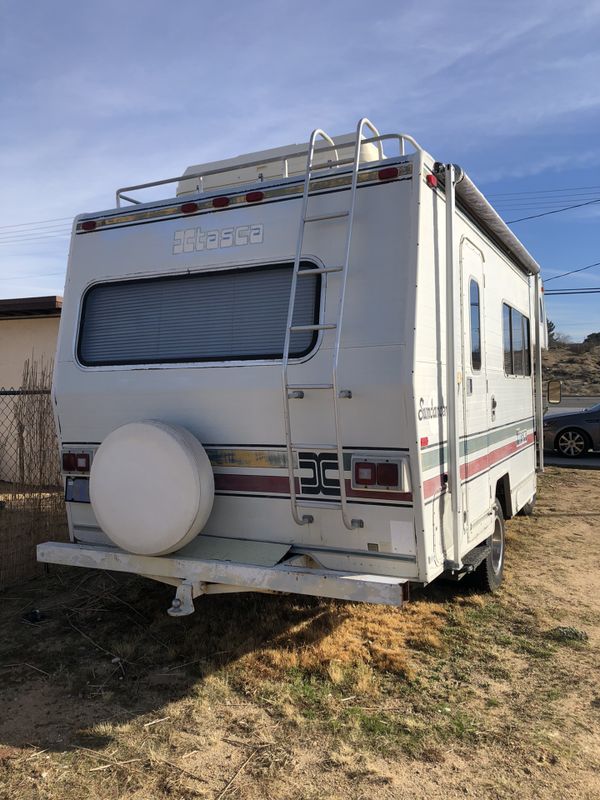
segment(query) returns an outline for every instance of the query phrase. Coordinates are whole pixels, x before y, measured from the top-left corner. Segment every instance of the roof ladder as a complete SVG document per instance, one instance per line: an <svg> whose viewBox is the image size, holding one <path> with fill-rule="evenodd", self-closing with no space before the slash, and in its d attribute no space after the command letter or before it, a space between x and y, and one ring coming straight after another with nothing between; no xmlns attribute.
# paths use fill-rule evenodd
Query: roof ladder
<svg viewBox="0 0 600 800"><path fill-rule="evenodd" d="M313 515L300 513L299 507L304 503L297 498L295 465L295 454L302 447L292 441L290 399L302 399L306 392L320 389L330 391L332 397L335 433L335 444L324 449L337 453L340 495L339 507L345 527L351 530L363 527L363 520L351 517L347 499L339 406L339 399L352 397L352 393L347 389L340 390L338 384L338 370L345 299L351 248L363 128L368 127L377 138L381 135L368 119L364 118L358 122L353 163L349 206L347 210L334 213L310 215L308 209L311 176L315 169L313 164L315 147L318 139L323 139L333 150L335 161L329 166L334 166L340 162L334 141L322 129L315 129L311 134L308 151L300 220L292 278L284 347L282 375L285 430L292 516L297 524L304 525L313 522ZM288 383L288 372L291 336L296 331L336 331L333 354L331 383L301 385ZM293 325L298 279L308 275L336 273L341 273L340 295L336 321L311 325ZM342 219L346 221L345 247L343 265L330 267L300 270L306 225L314 223L327 223ZM382 145L380 140L378 144L381 159L383 155ZM311 507L307 500L306 506Z"/></svg>

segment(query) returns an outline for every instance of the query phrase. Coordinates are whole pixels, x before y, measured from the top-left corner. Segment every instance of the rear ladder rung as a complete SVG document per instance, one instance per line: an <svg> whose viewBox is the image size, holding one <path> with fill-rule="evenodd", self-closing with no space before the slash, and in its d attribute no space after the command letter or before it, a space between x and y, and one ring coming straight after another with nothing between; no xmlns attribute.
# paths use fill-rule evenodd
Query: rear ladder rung
<svg viewBox="0 0 600 800"><path fill-rule="evenodd" d="M309 222L313 222L343 218L349 216L349 211L345 211L341 212L337 212L331 213L304 217L303 223Z"/></svg>
<svg viewBox="0 0 600 800"><path fill-rule="evenodd" d="M327 384L307 384L303 385L297 384L290 384L286 386L286 389L291 390L306 390L333 389L333 383Z"/></svg>
<svg viewBox="0 0 600 800"><path fill-rule="evenodd" d="M321 268L314 268L301 270L297 273L299 277L307 275L326 274L340 272L344 270L343 264L338 266L329 267Z"/></svg>
<svg viewBox="0 0 600 800"><path fill-rule="evenodd" d="M290 326L290 332L316 331L325 330L333 330L337 328L337 325L334 323L325 323L327 324L306 325L302 325Z"/></svg>
<svg viewBox="0 0 600 800"><path fill-rule="evenodd" d="M342 508L342 505L340 501L335 501L327 502L329 501L309 500L305 499L302 497L298 497L298 506L308 508L322 508L324 509L329 508L338 510Z"/></svg>

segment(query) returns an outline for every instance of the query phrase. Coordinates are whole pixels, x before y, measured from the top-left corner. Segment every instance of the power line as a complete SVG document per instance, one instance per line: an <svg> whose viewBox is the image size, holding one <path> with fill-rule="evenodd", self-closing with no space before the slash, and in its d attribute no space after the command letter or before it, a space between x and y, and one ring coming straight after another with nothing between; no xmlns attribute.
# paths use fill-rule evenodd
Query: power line
<svg viewBox="0 0 600 800"><path fill-rule="evenodd" d="M57 218L45 220L28 222L22 223L18 223L11 225L6 225L0 226L0 230L9 228L24 227L30 226L43 225L47 223L58 222L72 221L74 217L70 217L62 218Z"/></svg>
<svg viewBox="0 0 600 800"><path fill-rule="evenodd" d="M572 191L600 189L600 186L582 186L578 187L573 187L557 188L542 190L533 190L517 192L499 193L492 193L487 196L491 197L498 197L505 196L503 197L522 195L556 193Z"/></svg>
<svg viewBox="0 0 600 800"><path fill-rule="evenodd" d="M39 231L32 231L26 234L0 234L0 242L17 241L26 240L30 238L39 236L66 235L70 235L70 229L59 228L55 229L50 229L46 230L42 229Z"/></svg>
<svg viewBox="0 0 600 800"><path fill-rule="evenodd" d="M70 234L66 232L64 233L60 233L35 236L29 237L25 239L7 240L0 240L0 246L16 246L36 241L55 238L63 238L61 239L69 238Z"/></svg>
<svg viewBox="0 0 600 800"><path fill-rule="evenodd" d="M579 268L568 271L551 277L544 280L545 284L553 280L590 269L597 266L600 266L600 262L595 262L595 263Z"/></svg>
<svg viewBox="0 0 600 800"><path fill-rule="evenodd" d="M558 290L553 290L545 291L544 294L546 296L567 295L590 294L600 293L600 287L588 287L586 288L578 288Z"/></svg>
<svg viewBox="0 0 600 800"><path fill-rule="evenodd" d="M567 196L560 198L553 199L547 198L538 199L532 198L514 198L510 200L491 200L492 205L497 208L537 207L535 208L555 207L593 200L600 198L600 194L597 192L582 197L578 196Z"/></svg>
<svg viewBox="0 0 600 800"><path fill-rule="evenodd" d="M507 221L507 224L513 224L519 222L537 218L566 211L572 209L590 205L600 203L600 199L596 199L588 202L572 205L557 209L553 210L512 220Z"/></svg>
<svg viewBox="0 0 600 800"><path fill-rule="evenodd" d="M42 278L60 276L65 276L65 272L63 270L62 272L37 274L32 275L30 274L6 277L6 276L1 277L0 280L4 281L19 280L26 280L32 278Z"/></svg>

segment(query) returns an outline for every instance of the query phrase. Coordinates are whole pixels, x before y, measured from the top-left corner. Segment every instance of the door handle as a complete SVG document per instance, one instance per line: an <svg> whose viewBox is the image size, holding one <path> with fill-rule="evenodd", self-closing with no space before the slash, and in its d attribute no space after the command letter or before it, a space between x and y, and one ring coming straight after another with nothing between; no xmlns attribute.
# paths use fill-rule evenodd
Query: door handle
<svg viewBox="0 0 600 800"><path fill-rule="evenodd" d="M491 413L492 419L494 422L496 415L497 402L494 396L492 396L491 399Z"/></svg>

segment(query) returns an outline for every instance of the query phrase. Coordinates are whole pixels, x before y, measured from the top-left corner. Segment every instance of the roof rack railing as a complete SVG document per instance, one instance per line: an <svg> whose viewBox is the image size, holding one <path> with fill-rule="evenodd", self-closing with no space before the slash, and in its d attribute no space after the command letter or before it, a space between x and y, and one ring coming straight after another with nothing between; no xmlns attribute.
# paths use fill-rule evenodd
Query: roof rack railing
<svg viewBox="0 0 600 800"><path fill-rule="evenodd" d="M210 176L278 162L282 162L282 177L288 178L288 164L290 159L306 158L308 149L273 157L239 163L231 166L208 170L196 173L190 173L166 179L122 187L116 191L116 207L120 209L122 200L136 205L144 202L123 193L147 189L179 182L185 180L198 179L198 192L203 192L203 178ZM361 140L361 145L372 144L377 144L381 161L387 157L383 154L383 141L398 141L399 156L405 156L407 143L416 152L422 151L420 145L408 134L389 133L381 134ZM318 147L319 156L333 150L336 158L330 160L325 164L320 164L313 167L315 171L330 169L353 164L354 157L341 159L337 157L337 148L351 146L352 142L337 143L332 146Z"/></svg>

